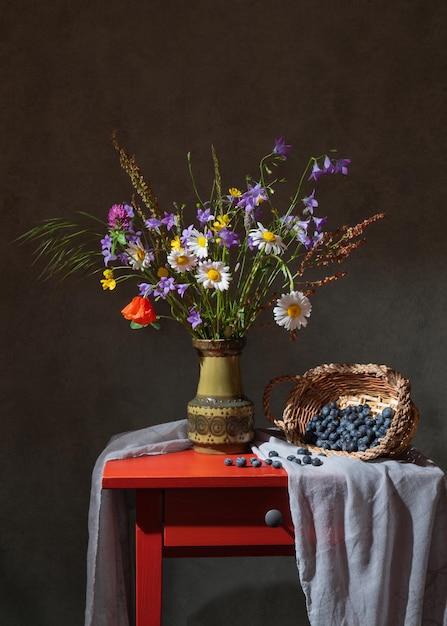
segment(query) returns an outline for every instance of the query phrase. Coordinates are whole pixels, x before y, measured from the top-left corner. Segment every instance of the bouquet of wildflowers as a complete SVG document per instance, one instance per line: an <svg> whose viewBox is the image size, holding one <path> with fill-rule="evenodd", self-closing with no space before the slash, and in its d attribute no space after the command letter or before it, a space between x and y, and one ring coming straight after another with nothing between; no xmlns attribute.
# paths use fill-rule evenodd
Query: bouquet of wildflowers
<svg viewBox="0 0 447 626"><path fill-rule="evenodd" d="M130 177L136 195L129 203L115 204L109 209L107 223L85 213L90 225L82 226L61 218L48 220L25 234L23 238L39 240L38 255L49 258L43 272L46 276L58 273L67 276L78 270L104 273L100 282L104 290L115 290L123 280L136 279L136 295L121 312L134 329L151 325L158 328L163 318L171 318L182 324L195 339L223 339L243 337L266 307L272 307L275 321L296 337L296 331L306 324L311 312L310 297L317 287L339 279L345 272L330 273L329 266L342 262L365 241L361 236L366 227L384 215L377 214L352 227L343 226L334 232L325 232L326 217L319 217L315 186L323 176L347 174L350 160L326 155L310 158L286 206L276 207L274 200L275 187L286 182L275 175L278 167L287 158L291 148L282 137L276 141L272 151L261 159L257 179L247 176L243 186L223 188L217 154L212 147L214 178L206 200L196 185L189 154L188 165L195 197L194 220L186 219L187 206L174 204L171 211L162 210L150 185L143 176L136 162L118 143L115 134L112 141L120 156L120 164ZM324 277L312 281L306 280L305 274L312 268L321 268ZM168 314L157 312L159 301L166 301Z"/></svg>

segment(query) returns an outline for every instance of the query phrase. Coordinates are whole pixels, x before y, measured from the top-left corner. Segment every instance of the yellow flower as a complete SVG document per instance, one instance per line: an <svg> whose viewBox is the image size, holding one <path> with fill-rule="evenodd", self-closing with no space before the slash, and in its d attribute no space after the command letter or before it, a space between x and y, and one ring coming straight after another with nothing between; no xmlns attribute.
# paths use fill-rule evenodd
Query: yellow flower
<svg viewBox="0 0 447 626"><path fill-rule="evenodd" d="M166 267L159 267L157 271L157 277L161 278L165 278L168 277L169 273Z"/></svg>
<svg viewBox="0 0 447 626"><path fill-rule="evenodd" d="M175 236L174 239L171 240L171 248L174 250L181 250L182 247L181 244L179 236Z"/></svg>
<svg viewBox="0 0 447 626"><path fill-rule="evenodd" d="M111 290L115 289L116 285L116 282L113 276L113 271L109 269L107 269L103 271L104 279L100 280L101 285L102 283L103 290L107 290L107 289Z"/></svg>
<svg viewBox="0 0 447 626"><path fill-rule="evenodd" d="M234 187L233 187L229 189L229 191L230 195L234 198L239 198L242 194L242 192L238 189Z"/></svg>
<svg viewBox="0 0 447 626"><path fill-rule="evenodd" d="M217 216L216 220L213 224L212 230L216 232L220 232L223 228L228 226L230 222L230 218L228 214L226 214L221 216Z"/></svg>

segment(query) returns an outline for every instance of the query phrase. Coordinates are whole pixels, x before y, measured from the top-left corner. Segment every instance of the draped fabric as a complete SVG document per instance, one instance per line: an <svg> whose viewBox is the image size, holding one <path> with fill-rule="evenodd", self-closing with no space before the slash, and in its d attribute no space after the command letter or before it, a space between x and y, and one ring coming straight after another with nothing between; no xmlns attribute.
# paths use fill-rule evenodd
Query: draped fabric
<svg viewBox="0 0 447 626"><path fill-rule="evenodd" d="M253 453L264 459L275 449L288 475L289 502L295 530L296 558L299 576L306 599L308 615L311 626L442 626L447 626L447 485L443 471L414 450L412 462L382 459L366 462L340 456L324 458L321 467L302 466L286 459L296 452L296 447L286 443L275 429L258 430ZM87 557L87 584L85 626L129 626L131 577L128 532L128 513L124 489L102 490L103 467L107 461L145 455L164 454L190 448L186 419L123 434L113 438L99 457L93 470L89 517L89 541Z"/></svg>

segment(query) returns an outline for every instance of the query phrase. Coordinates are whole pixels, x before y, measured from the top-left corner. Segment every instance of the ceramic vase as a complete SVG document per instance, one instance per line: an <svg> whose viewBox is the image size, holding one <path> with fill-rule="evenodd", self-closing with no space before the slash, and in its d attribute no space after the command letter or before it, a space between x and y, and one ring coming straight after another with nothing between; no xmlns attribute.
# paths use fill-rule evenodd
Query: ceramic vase
<svg viewBox="0 0 447 626"><path fill-rule="evenodd" d="M194 450L201 453L232 454L247 452L254 435L254 404L244 395L241 376L240 359L245 342L245 338L225 340L193 340L193 345L197 352L199 360L199 380L196 396L188 404L188 435L194 446Z"/></svg>

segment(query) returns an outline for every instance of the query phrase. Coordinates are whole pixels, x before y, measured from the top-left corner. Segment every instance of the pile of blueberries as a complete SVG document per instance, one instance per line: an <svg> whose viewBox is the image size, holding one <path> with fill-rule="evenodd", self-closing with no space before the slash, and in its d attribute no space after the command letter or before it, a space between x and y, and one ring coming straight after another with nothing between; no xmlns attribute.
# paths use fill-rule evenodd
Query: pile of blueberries
<svg viewBox="0 0 447 626"><path fill-rule="evenodd" d="M373 417L369 404L350 405L343 409L339 408L335 401L323 407L306 425L304 440L306 444L311 444L326 450L350 452L363 452L378 445L379 441L386 435L395 411L390 407L385 408Z"/></svg>

